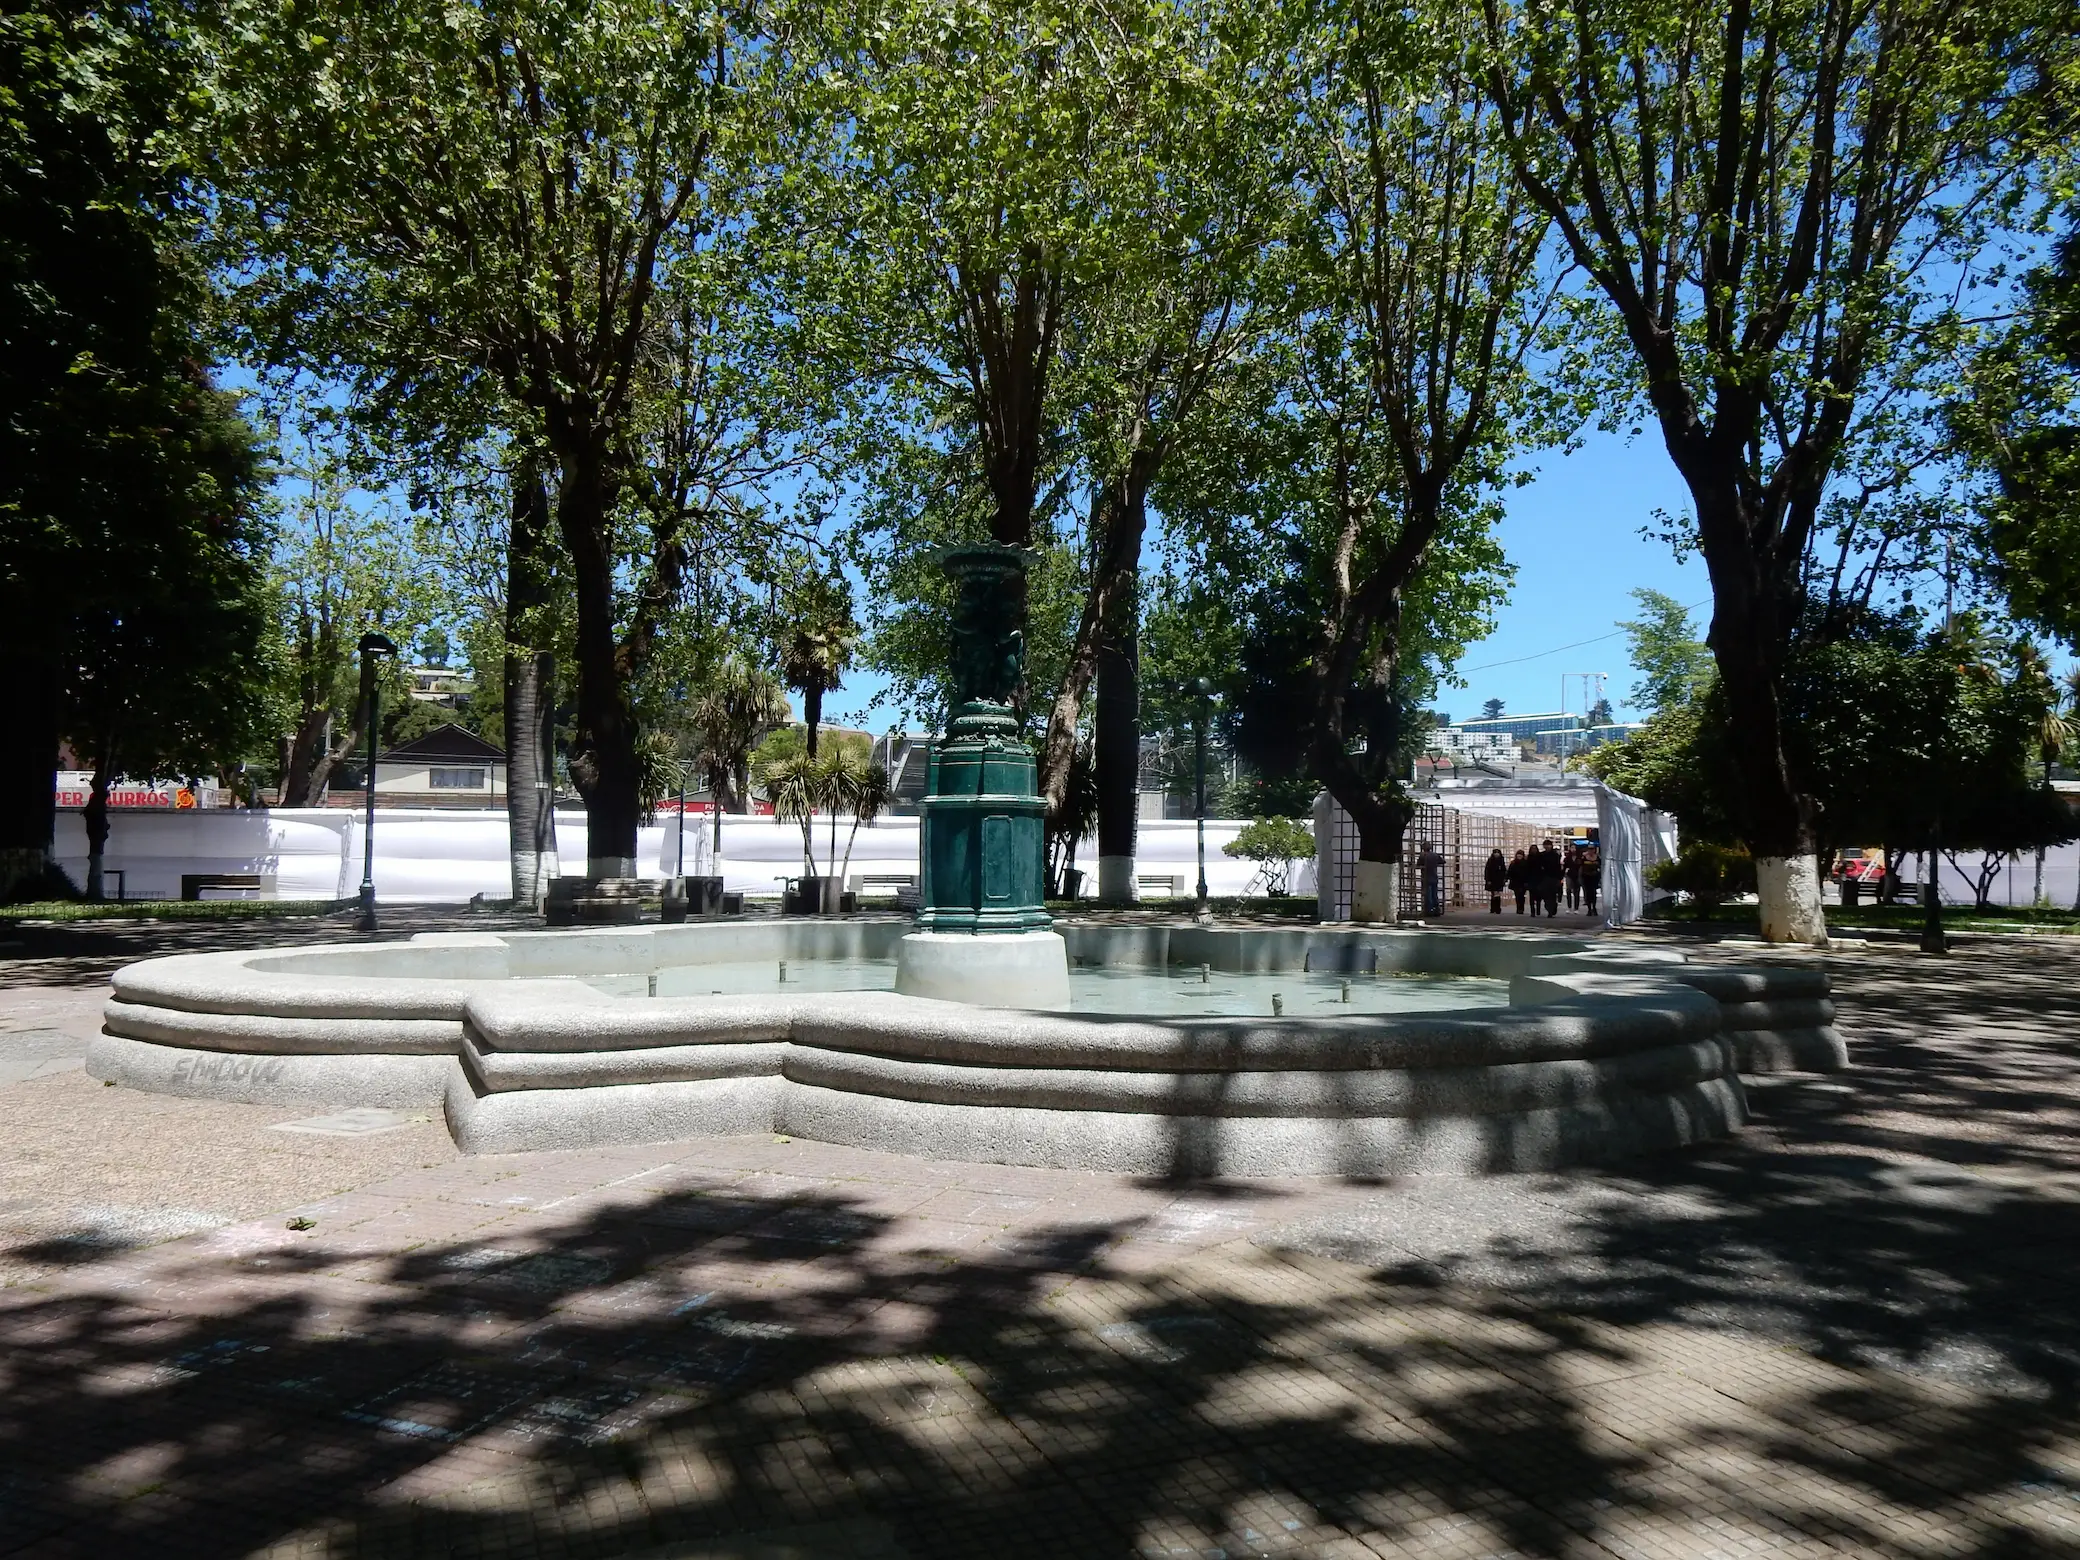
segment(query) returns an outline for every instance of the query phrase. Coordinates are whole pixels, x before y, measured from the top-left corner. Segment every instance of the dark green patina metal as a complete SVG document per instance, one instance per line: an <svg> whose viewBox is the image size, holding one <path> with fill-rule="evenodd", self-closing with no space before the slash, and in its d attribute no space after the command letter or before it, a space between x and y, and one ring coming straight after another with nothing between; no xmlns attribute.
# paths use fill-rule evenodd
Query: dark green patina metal
<svg viewBox="0 0 2080 1560"><path fill-rule="evenodd" d="M1044 800L1038 795L1035 755L1019 737L1012 704L1022 674L1027 552L1002 546L978 545L945 549L939 557L956 590L952 622L954 706L946 735L931 754L921 833L920 930L939 932L1012 933L1044 929L1052 923L1044 908Z"/></svg>

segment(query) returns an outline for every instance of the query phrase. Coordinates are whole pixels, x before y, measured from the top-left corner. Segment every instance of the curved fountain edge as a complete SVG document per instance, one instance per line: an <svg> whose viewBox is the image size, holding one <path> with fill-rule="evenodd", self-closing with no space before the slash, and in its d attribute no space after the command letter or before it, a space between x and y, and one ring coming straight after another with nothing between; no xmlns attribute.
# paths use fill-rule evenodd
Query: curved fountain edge
<svg viewBox="0 0 2080 1560"><path fill-rule="evenodd" d="M419 936L408 943L176 956L122 970L87 1067L95 1076L161 1092L262 1101L444 1106L454 1137L468 1151L587 1146L728 1131L775 1131L946 1157L1131 1170L1299 1174L1526 1169L1621 1156L1734 1132L1745 1117L1736 1071L1837 1070L1847 1063L1821 969L1688 966L1672 951L1514 932L1063 926L1072 960L1121 964L1210 963L1223 970L1425 969L1512 979L1511 1008L1388 1017L1154 1020L980 1009L887 993L623 1001L567 977L678 964L696 947L730 957L884 956L909 923L894 919Z"/></svg>

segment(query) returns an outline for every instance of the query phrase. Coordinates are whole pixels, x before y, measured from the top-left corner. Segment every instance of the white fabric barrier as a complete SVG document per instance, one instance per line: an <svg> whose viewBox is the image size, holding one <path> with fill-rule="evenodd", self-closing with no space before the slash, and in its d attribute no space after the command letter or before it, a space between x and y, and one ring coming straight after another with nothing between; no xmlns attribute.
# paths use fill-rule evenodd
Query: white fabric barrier
<svg viewBox="0 0 2080 1560"><path fill-rule="evenodd" d="M261 879L258 897L327 900L351 898L361 884L364 823L358 808L128 811L113 814L105 867L123 874L121 892L130 899L178 898L183 875L253 875ZM477 895L501 900L511 894L507 819L503 810L381 808L376 815L374 879L379 900L463 903ZM727 890L777 895L783 880L803 873L801 828L762 816L725 815L723 820L721 872ZM917 875L918 818L885 817L860 828L844 865L849 819L838 820L837 851L847 879ZM1187 896L1196 885L1195 826L1189 819L1140 823L1138 874L1169 876ZM1219 852L1245 825L1238 820L1207 820L1207 876L1211 895L1242 896L1256 868ZM679 875L680 823L673 817L639 830L638 873L648 878ZM57 864L83 886L87 866L85 830L79 812L59 813L56 843ZM583 875L587 846L584 814L574 810L555 814L558 859L564 875ZM689 814L685 821L685 861L690 874L711 875L712 817ZM818 819L814 838L818 871L831 873L829 820ZM1096 840L1085 840L1077 851L1089 892L1095 893Z"/></svg>

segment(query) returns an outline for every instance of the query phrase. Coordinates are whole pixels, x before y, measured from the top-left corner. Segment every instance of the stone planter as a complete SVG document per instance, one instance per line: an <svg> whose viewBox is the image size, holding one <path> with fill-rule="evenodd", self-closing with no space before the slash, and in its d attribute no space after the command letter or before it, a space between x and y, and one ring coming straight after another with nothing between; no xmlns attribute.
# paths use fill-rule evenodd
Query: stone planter
<svg viewBox="0 0 2080 1560"><path fill-rule="evenodd" d="M838 914L843 907L843 879L837 876L817 875L798 878L788 900L788 913L812 915Z"/></svg>
<svg viewBox="0 0 2080 1560"><path fill-rule="evenodd" d="M631 925L640 922L643 884L636 878L590 879L559 877L551 882L545 904L545 917L549 925Z"/></svg>
<svg viewBox="0 0 2080 1560"><path fill-rule="evenodd" d="M668 878L665 883L663 903L663 919L667 922L683 922L689 917L709 917L724 913L723 878L715 876Z"/></svg>

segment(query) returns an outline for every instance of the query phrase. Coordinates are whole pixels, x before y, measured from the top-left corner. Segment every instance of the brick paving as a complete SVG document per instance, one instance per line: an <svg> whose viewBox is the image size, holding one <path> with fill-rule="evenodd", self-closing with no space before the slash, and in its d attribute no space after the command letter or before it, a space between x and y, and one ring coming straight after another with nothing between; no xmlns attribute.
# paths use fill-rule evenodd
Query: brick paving
<svg viewBox="0 0 2080 1560"><path fill-rule="evenodd" d="M273 1131L308 1110L165 1099L100 1087L71 1066L91 1029L109 947L83 939L0 972L0 1555L971 1557L976 1556L2015 1556L2080 1554L2080 1055L2080 946L2055 940L1975 939L1945 963L1885 945L1832 958L1856 1072L1841 1084L1772 1079L1754 1090L1759 1120L1737 1143L1599 1171L1475 1181L1149 1183L1128 1178L925 1161L762 1136L574 1153L460 1158L428 1121L347 1137Z"/></svg>

